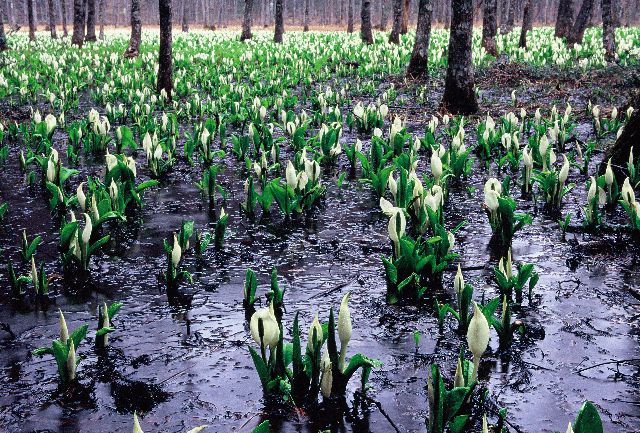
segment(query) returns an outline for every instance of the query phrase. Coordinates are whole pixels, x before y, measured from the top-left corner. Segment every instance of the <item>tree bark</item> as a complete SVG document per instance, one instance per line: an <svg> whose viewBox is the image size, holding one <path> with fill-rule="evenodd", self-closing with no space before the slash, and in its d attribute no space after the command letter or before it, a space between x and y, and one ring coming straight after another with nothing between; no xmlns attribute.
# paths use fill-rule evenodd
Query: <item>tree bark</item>
<svg viewBox="0 0 640 433"><path fill-rule="evenodd" d="M523 22L519 42L519 47L523 48L527 48L527 33L532 30L533 22L533 14L531 6L531 0L525 0L523 11Z"/></svg>
<svg viewBox="0 0 640 433"><path fill-rule="evenodd" d="M240 37L241 41L252 39L252 34L251 30L252 24L252 20L253 0L244 0L244 9L243 20L242 33Z"/></svg>
<svg viewBox="0 0 640 433"><path fill-rule="evenodd" d="M615 60L616 45L615 36L615 28L613 16L612 0L602 0L601 8L602 10L603 32L603 43L605 51L605 59L607 62L611 62Z"/></svg>
<svg viewBox="0 0 640 433"><path fill-rule="evenodd" d="M85 13L83 0L74 0L73 19L73 27L72 44L79 45L77 46L82 47L84 40Z"/></svg>
<svg viewBox="0 0 640 433"><path fill-rule="evenodd" d="M392 30L389 37L389 42L399 44L399 37L401 29L402 23L403 0L393 0L393 23Z"/></svg>
<svg viewBox="0 0 640 433"><path fill-rule="evenodd" d="M441 108L455 114L471 114L479 111L474 90L474 70L472 60L473 4L473 0L452 0L452 12L451 33L448 50L448 65L444 91Z"/></svg>
<svg viewBox="0 0 640 433"><path fill-rule="evenodd" d="M172 101L172 91L173 87L172 76L172 0L159 0L160 30L159 64L157 82L157 91L160 95L163 89L166 93L168 101Z"/></svg>
<svg viewBox="0 0 640 433"><path fill-rule="evenodd" d="M284 5L284 0L275 0L275 23L274 42L279 43L283 43L284 25L284 19L283 15Z"/></svg>
<svg viewBox="0 0 640 433"><path fill-rule="evenodd" d="M33 4L33 0L27 0L27 13L28 17L29 33L29 40L31 41L35 41L35 26L34 17Z"/></svg>
<svg viewBox="0 0 640 433"><path fill-rule="evenodd" d="M348 2L348 15L347 32L349 33L353 33L354 29L354 10L353 12L354 6L354 0L347 0Z"/></svg>
<svg viewBox="0 0 640 433"><path fill-rule="evenodd" d="M51 38L55 39L57 38L56 23L55 9L54 2L53 0L48 0L49 25Z"/></svg>
<svg viewBox="0 0 640 433"><path fill-rule="evenodd" d="M572 29L573 21L574 8L574 4L573 0L560 0L559 3L555 29L555 36L559 38L568 38Z"/></svg>
<svg viewBox="0 0 640 433"><path fill-rule="evenodd" d="M85 40L86 41L92 42L97 40L96 33L96 9L95 4L96 0L88 0L87 3L86 33Z"/></svg>
<svg viewBox="0 0 640 433"><path fill-rule="evenodd" d="M141 39L141 29L140 6L140 0L131 0L131 32L129 45L127 49L123 55L127 58L133 58L139 56L139 50Z"/></svg>
<svg viewBox="0 0 640 433"><path fill-rule="evenodd" d="M106 0L96 0L99 2L98 5L98 19L100 24L99 31L99 39L103 41L105 36L104 31L104 25L105 27L104 18L104 1Z"/></svg>
<svg viewBox="0 0 640 433"><path fill-rule="evenodd" d="M387 0L380 0L380 30L385 31L386 31L387 23Z"/></svg>
<svg viewBox="0 0 640 433"><path fill-rule="evenodd" d="M63 36L66 37L68 36L67 19L67 15L66 0L61 0L61 12L62 20Z"/></svg>
<svg viewBox="0 0 640 433"><path fill-rule="evenodd" d="M636 90L629 101L629 106L635 107L635 109L620 135L617 139L614 145L609 148L605 153L604 159L599 168L599 173L604 174L609 159L611 159L612 166L619 182L623 180L626 172L627 162L631 148L634 147L634 152L637 156L640 143L640 108L640 90Z"/></svg>
<svg viewBox="0 0 640 433"><path fill-rule="evenodd" d="M189 32L189 25L190 1L192 0L182 0L182 32L187 33Z"/></svg>
<svg viewBox="0 0 640 433"><path fill-rule="evenodd" d="M507 7L507 15L505 23L503 27L503 33L509 33L513 30L515 23L516 0L510 0Z"/></svg>
<svg viewBox="0 0 640 433"><path fill-rule="evenodd" d="M309 29L309 6L310 0L304 0L304 26L303 31L308 33Z"/></svg>
<svg viewBox="0 0 640 433"><path fill-rule="evenodd" d="M7 40L4 27L4 5L2 1L0 1L0 52L5 51L9 49L7 42Z"/></svg>
<svg viewBox="0 0 640 433"><path fill-rule="evenodd" d="M400 31L400 34L407 34L408 32L409 23L410 7L410 1L412 0L403 0L402 17L402 23Z"/></svg>
<svg viewBox="0 0 640 433"><path fill-rule="evenodd" d="M594 4L594 0L583 0L581 7L577 16L571 32L567 38L567 43L572 46L577 43L582 43L585 31L591 20L593 9Z"/></svg>
<svg viewBox="0 0 640 433"><path fill-rule="evenodd" d="M418 20L417 24L416 37L411 58L407 70L407 76L414 78L424 79L428 77L428 63L430 39L431 27L432 9L430 0L419 0L418 13Z"/></svg>
<svg viewBox="0 0 640 433"><path fill-rule="evenodd" d="M489 54L495 57L498 56L496 40L497 30L497 0L484 0L483 21L482 41L482 45Z"/></svg>
<svg viewBox="0 0 640 433"><path fill-rule="evenodd" d="M373 37L371 21L371 0L362 0L361 13L361 38L364 43L369 44L373 44Z"/></svg>

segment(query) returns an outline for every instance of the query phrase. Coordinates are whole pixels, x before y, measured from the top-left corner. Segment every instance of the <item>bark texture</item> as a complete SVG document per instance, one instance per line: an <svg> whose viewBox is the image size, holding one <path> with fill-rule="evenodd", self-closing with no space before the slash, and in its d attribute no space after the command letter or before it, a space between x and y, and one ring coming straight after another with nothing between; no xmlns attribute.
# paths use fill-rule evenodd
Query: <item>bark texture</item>
<svg viewBox="0 0 640 433"><path fill-rule="evenodd" d="M523 48L527 48L527 33L532 29L533 23L533 14L531 6L531 0L525 0L523 8L523 22L520 35L519 43L519 47Z"/></svg>
<svg viewBox="0 0 640 433"><path fill-rule="evenodd" d="M0 52L3 51L8 50L8 46L4 27L4 6L3 2L0 1Z"/></svg>
<svg viewBox="0 0 640 433"><path fill-rule="evenodd" d="M393 24L391 32L389 36L389 42L399 44L399 37L401 29L402 23L403 4L403 0L393 0Z"/></svg>
<svg viewBox="0 0 640 433"><path fill-rule="evenodd" d="M29 40L34 42L35 38L35 24L34 15L33 4L33 0L27 0L27 13L28 17L29 33Z"/></svg>
<svg viewBox="0 0 640 433"><path fill-rule="evenodd" d="M279 43L283 43L284 25L284 18L283 14L284 6L284 0L275 0L275 25L274 42Z"/></svg>
<svg viewBox="0 0 640 433"><path fill-rule="evenodd" d="M418 13L418 20L417 24L416 37L411 58L407 70L408 77L424 79L428 77L428 63L430 39L431 27L432 9L430 0L419 0Z"/></svg>
<svg viewBox="0 0 640 433"><path fill-rule="evenodd" d="M240 39L242 41L252 39L252 34L251 30L252 24L253 4L253 0L245 0L244 3L243 24L242 29L242 33Z"/></svg>
<svg viewBox="0 0 640 433"><path fill-rule="evenodd" d="M190 5L191 1L189 0L182 0L182 32L186 32L185 33L189 32L189 23Z"/></svg>
<svg viewBox="0 0 640 433"><path fill-rule="evenodd" d="M514 29L515 21L516 4L516 0L509 0L507 6L507 14L505 23L503 27L503 33L510 33Z"/></svg>
<svg viewBox="0 0 640 433"><path fill-rule="evenodd" d="M367 44L373 44L373 37L371 19L371 0L362 0L361 17L361 40Z"/></svg>
<svg viewBox="0 0 640 433"><path fill-rule="evenodd" d="M53 0L48 0L48 6L49 22L50 32L51 38L55 39L57 38L56 23L55 9L54 2Z"/></svg>
<svg viewBox="0 0 640 433"><path fill-rule="evenodd" d="M66 0L61 0L61 10L62 20L63 36L66 37L68 36L67 17L67 7Z"/></svg>
<svg viewBox="0 0 640 433"><path fill-rule="evenodd" d="M594 0L583 0L581 7L577 16L571 32L567 38L567 42L569 45L573 45L577 43L582 43L585 31L591 20L593 9L594 4Z"/></svg>
<svg viewBox="0 0 640 433"><path fill-rule="evenodd" d="M104 40L104 9L104 1L106 0L97 0L98 2L98 18L100 27L99 28L99 38L100 40Z"/></svg>
<svg viewBox="0 0 640 433"><path fill-rule="evenodd" d="M498 55L496 42L497 28L497 0L484 0L483 19L482 45L489 54L495 57Z"/></svg>
<svg viewBox="0 0 640 433"><path fill-rule="evenodd" d="M125 57L130 58L137 57L139 54L139 49L141 41L141 28L140 5L140 0L131 0L131 33L130 37L129 46L124 54Z"/></svg>
<svg viewBox="0 0 640 433"><path fill-rule="evenodd" d="M613 169L616 174L619 183L622 183L626 174L627 163L631 147L634 147L634 154L638 155L638 151L640 143L640 108L640 90L636 90L628 104L635 108L628 123L625 126L621 134L617 139L614 145L606 152L599 169L599 174L604 174L608 160L611 159Z"/></svg>
<svg viewBox="0 0 640 433"><path fill-rule="evenodd" d="M160 30L159 65L158 71L157 92L160 94L163 89L166 92L169 102L172 98L172 88L173 90L172 73L173 69L172 64L172 0L159 0Z"/></svg>
<svg viewBox="0 0 640 433"><path fill-rule="evenodd" d="M84 35L85 17L84 4L83 0L74 0L73 19L73 28L72 43L82 48L84 41Z"/></svg>
<svg viewBox="0 0 640 433"><path fill-rule="evenodd" d="M568 38L573 26L574 2L573 0L560 0L559 3L555 29L555 36L559 38Z"/></svg>
<svg viewBox="0 0 640 433"><path fill-rule="evenodd" d="M304 26L303 31L308 33L309 29L309 4L310 0L304 0Z"/></svg>
<svg viewBox="0 0 640 433"><path fill-rule="evenodd" d="M354 0L347 0L348 4L348 11L347 28L347 32L349 33L353 33L354 29L354 15L353 6Z"/></svg>
<svg viewBox="0 0 640 433"><path fill-rule="evenodd" d="M95 5L96 0L87 0L87 8L86 33L85 40L90 42L97 41L96 32L96 3Z"/></svg>
<svg viewBox="0 0 640 433"><path fill-rule="evenodd" d="M611 62L615 60L616 43L615 40L615 26L613 14L612 0L602 0L601 10L602 8L603 34L603 44L605 51L605 59L607 62Z"/></svg>
<svg viewBox="0 0 640 433"><path fill-rule="evenodd" d="M401 27L400 34L407 34L408 32L409 23L410 5L411 0L404 0L403 2L402 13L402 23Z"/></svg>
<svg viewBox="0 0 640 433"><path fill-rule="evenodd" d="M440 107L454 114L471 114L477 112L478 106L474 89L474 70L472 60L473 4L473 0L452 0L452 11L451 34L448 50L448 65L443 98Z"/></svg>

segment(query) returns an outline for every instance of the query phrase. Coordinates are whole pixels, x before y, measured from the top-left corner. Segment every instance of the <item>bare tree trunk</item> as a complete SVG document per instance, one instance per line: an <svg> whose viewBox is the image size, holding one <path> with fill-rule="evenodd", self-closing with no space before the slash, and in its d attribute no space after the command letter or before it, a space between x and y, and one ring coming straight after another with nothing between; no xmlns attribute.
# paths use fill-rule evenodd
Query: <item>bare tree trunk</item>
<svg viewBox="0 0 640 433"><path fill-rule="evenodd" d="M519 43L519 47L523 48L527 48L527 33L532 29L533 23L533 14L531 8L531 0L525 0L523 11L523 22L520 37Z"/></svg>
<svg viewBox="0 0 640 433"><path fill-rule="evenodd" d="M173 85L172 78L172 0L159 0L160 30L159 64L157 82L157 91L160 95L165 90L168 101L171 101Z"/></svg>
<svg viewBox="0 0 640 433"><path fill-rule="evenodd" d="M99 2L98 5L98 17L100 25L99 32L99 38L100 40L104 40L105 36L104 31L105 22L104 24L104 0L96 0Z"/></svg>
<svg viewBox="0 0 640 433"><path fill-rule="evenodd" d="M387 0L380 0L380 11L381 17L380 26L380 30L385 31L387 26Z"/></svg>
<svg viewBox="0 0 640 433"><path fill-rule="evenodd" d="M85 40L92 42L97 40L95 28L96 24L96 9L95 4L96 0L88 0L87 5L87 14L86 29L86 33Z"/></svg>
<svg viewBox="0 0 640 433"><path fill-rule="evenodd" d="M484 0L483 21L482 41L482 45L489 54L495 57L498 56L496 40L497 30L497 0Z"/></svg>
<svg viewBox="0 0 640 433"><path fill-rule="evenodd" d="M373 39L371 19L371 0L362 0L361 15L361 38L364 43L369 44L373 44Z"/></svg>
<svg viewBox="0 0 640 433"><path fill-rule="evenodd" d="M473 4L473 0L452 0L452 12L451 33L448 50L448 65L443 98L440 107L454 114L469 114L477 112L478 106L474 89L474 70L472 60Z"/></svg>
<svg viewBox="0 0 640 433"><path fill-rule="evenodd" d="M308 33L309 29L309 6L310 0L304 0L304 27L303 31Z"/></svg>
<svg viewBox="0 0 640 433"><path fill-rule="evenodd" d="M284 0L275 0L275 25L274 42L279 43L283 43L284 25L284 19L283 15L284 5Z"/></svg>
<svg viewBox="0 0 640 433"><path fill-rule="evenodd" d="M4 27L4 5L2 1L0 1L0 52L5 51L9 49L7 42L7 40Z"/></svg>
<svg viewBox="0 0 640 433"><path fill-rule="evenodd" d="M182 0L182 32L188 33L189 31L189 26L190 0Z"/></svg>
<svg viewBox="0 0 640 433"><path fill-rule="evenodd" d="M353 33L354 29L354 10L353 12L354 4L354 0L347 0L348 2L348 19L347 32L349 33Z"/></svg>
<svg viewBox="0 0 640 433"><path fill-rule="evenodd" d="M141 29L140 6L140 0L131 0L131 32L129 46L123 55L127 58L137 57L139 54L139 50L141 39Z"/></svg>
<svg viewBox="0 0 640 433"><path fill-rule="evenodd" d="M417 24L416 37L411 58L407 70L407 76L414 78L419 78L424 79L428 77L428 60L430 40L432 11L430 0L419 0L418 20Z"/></svg>
<svg viewBox="0 0 640 433"><path fill-rule="evenodd" d="M616 45L615 36L615 26L613 16L612 0L602 0L601 8L602 10L603 32L603 43L605 51L605 59L607 62L611 62L615 60Z"/></svg>
<svg viewBox="0 0 640 433"><path fill-rule="evenodd" d="M85 13L84 8L84 4L83 0L74 0L73 31L72 40L72 44L79 45L77 46L82 47L84 40Z"/></svg>
<svg viewBox="0 0 640 433"><path fill-rule="evenodd" d="M393 0L393 25L392 30L389 37L389 42L399 44L399 37L401 29L402 23L403 0Z"/></svg>
<svg viewBox="0 0 640 433"><path fill-rule="evenodd" d="M52 0L48 0L49 23L51 38L55 39L57 38L56 25L56 21L55 10L54 1Z"/></svg>
<svg viewBox="0 0 640 433"><path fill-rule="evenodd" d="M555 29L555 36L559 38L568 38L572 29L573 24L574 4L573 0L559 0L558 12Z"/></svg>
<svg viewBox="0 0 640 433"><path fill-rule="evenodd" d="M31 41L35 41L35 26L34 17L33 4L33 0L27 0L27 13L28 17L29 33L29 40Z"/></svg>
<svg viewBox="0 0 640 433"><path fill-rule="evenodd" d="M253 0L244 0L244 11L243 20L242 33L240 38L241 42L249 39L252 39L252 34L251 32L252 22Z"/></svg>
<svg viewBox="0 0 640 433"><path fill-rule="evenodd" d="M567 42L569 45L573 45L577 43L582 43L585 31L590 22L591 21L594 3L594 0L583 0L581 7L577 16L571 32L567 38Z"/></svg>
<svg viewBox="0 0 640 433"><path fill-rule="evenodd" d="M411 0L403 0L402 19L402 23L400 31L400 34L407 34L408 32L409 23L410 3Z"/></svg>
<svg viewBox="0 0 640 433"><path fill-rule="evenodd" d="M505 23L503 27L503 33L509 33L513 30L515 23L516 0L510 0L507 9L507 15Z"/></svg>

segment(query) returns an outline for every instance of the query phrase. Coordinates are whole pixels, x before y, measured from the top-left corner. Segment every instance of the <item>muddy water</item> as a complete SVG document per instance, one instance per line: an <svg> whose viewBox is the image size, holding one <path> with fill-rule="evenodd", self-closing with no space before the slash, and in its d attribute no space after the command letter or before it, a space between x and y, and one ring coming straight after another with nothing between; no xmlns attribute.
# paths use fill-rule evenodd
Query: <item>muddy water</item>
<svg viewBox="0 0 640 433"><path fill-rule="evenodd" d="M213 219L194 184L199 172L180 162L159 187L148 191L136 224L116 236L119 240L93 261L91 281L78 286L57 278L51 285L52 306L39 310L10 301L4 262L0 278L0 316L16 337L0 330L0 431L99 432L130 431L133 410L143 414L142 423L144 431L178 432L200 424L211 424L211 431L248 432L263 419L271 417L274 432L314 432L327 427L334 431L409 432L424 431L427 412L426 380L429 363L436 361L452 376L458 347L464 343L450 320L441 333L429 306L413 307L388 306L385 301L386 290L380 256L391 254L386 233L387 220L377 211L377 202L367 187L351 179L338 189L332 178L345 166L323 176L329 190L320 208L285 225L274 207L271 217L249 219L238 210L243 197L241 165L228 156L222 182L231 195L224 207L231 217L223 251L208 250L203 264L188 255L183 265L194 273L194 284L181 289L182 297L168 298L157 278L166 263L161 244L184 219L195 220L197 229L213 230ZM497 337L494 333L489 354L485 355L481 376L493 402L507 408L513 431L534 432L564 431L585 399L597 403L608 432L632 432L640 430L637 366L608 364L578 373L580 369L610 361L638 358L638 275L637 250L628 234L587 235L580 228L585 177L574 172L570 178L579 185L568 197L563 211L573 213L572 229L563 243L557 224L528 200L519 199L519 209L534 213L534 223L514 236L513 252L516 262L534 263L541 276L531 304L527 302L514 314L532 330L527 337L517 339L509 353L497 354ZM349 352L361 352L384 363L371 377L371 396L379 405L371 404L364 414L338 416L330 411L266 413L261 388L246 347L253 343L248 332L241 300L245 270L251 267L258 275L260 296L267 292L271 267L277 268L281 284L287 287L285 325L290 327L294 313L300 311L305 330L316 312L326 321L330 304L337 307L344 292L350 291L354 330ZM471 180L452 191L446 213L448 228L465 219L467 223L457 236L455 251L459 253L466 280L474 286L476 299L496 296L491 270L498 260L489 244L490 228L481 209L482 185L489 175L478 166ZM10 204L10 212L0 231L1 256L18 262L19 233L26 227L30 236L44 236L36 257L45 261L49 276L61 272L54 227L41 191L26 188L13 157L0 173L0 196ZM92 330L97 324L96 307L103 302L124 301L107 353L97 353L88 339L79 351L83 359L79 368L81 394L71 401L59 397L55 364L50 357L35 360L29 353L57 336L57 308L63 309L70 329L88 322ZM486 89L497 115L509 100L510 90ZM415 130L421 131L425 115L419 107L407 112ZM82 175L71 182L74 186L88 173L100 173L100 162L85 161ZM442 297L452 296L452 268L444 274ZM583 118L579 134L588 135L591 129ZM417 329L423 336L416 351L413 334ZM606 216L614 223L624 222L619 214ZM355 379L349 389L349 401L358 384ZM353 135L345 133L345 142L353 141ZM469 194L465 186L477 187Z"/></svg>

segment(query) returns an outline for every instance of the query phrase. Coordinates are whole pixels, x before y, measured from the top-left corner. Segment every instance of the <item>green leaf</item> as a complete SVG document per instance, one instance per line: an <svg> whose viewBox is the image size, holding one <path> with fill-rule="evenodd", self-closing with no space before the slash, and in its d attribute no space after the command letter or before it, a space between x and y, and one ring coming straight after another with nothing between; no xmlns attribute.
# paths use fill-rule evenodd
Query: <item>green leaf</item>
<svg viewBox="0 0 640 433"><path fill-rule="evenodd" d="M601 419L597 410L593 403L589 401L586 401L581 408L575 421L573 428L575 433L603 433L604 431Z"/></svg>
<svg viewBox="0 0 640 433"><path fill-rule="evenodd" d="M255 350L254 348L250 347L249 350L262 385L264 391L266 394L270 378L267 366L259 354Z"/></svg>
<svg viewBox="0 0 640 433"><path fill-rule="evenodd" d="M270 431L270 425L269 420L265 420L254 429L253 429L251 433L269 433Z"/></svg>

